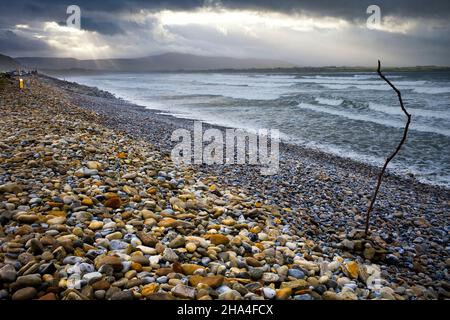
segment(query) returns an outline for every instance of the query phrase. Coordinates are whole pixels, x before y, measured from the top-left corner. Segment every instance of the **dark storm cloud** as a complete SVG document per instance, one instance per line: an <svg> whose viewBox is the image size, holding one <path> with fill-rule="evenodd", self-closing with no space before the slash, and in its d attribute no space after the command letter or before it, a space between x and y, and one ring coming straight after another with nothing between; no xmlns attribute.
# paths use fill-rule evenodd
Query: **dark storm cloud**
<svg viewBox="0 0 450 320"><path fill-rule="evenodd" d="M115 16L121 13L134 13L143 9L152 10L168 9L177 10L194 10L204 6L220 6L235 9L251 9L263 11L272 11L288 13L304 13L321 16L340 17L352 21L360 21L367 18L366 9L370 4L376 4L380 6L383 15L393 15L401 17L450 18L450 1L444 0L323 0L282 0L278 1L266 0L155 0L146 1L142 0L107 0L101 1L79 0L43 0L38 2L34 0L17 0L12 3L0 2L0 28L10 28L17 24L29 21L63 21L67 18L66 9L68 5L73 4L80 6L82 13L83 24L86 29L108 35L113 35L123 32ZM95 12L102 12L103 16L96 16Z"/></svg>
<svg viewBox="0 0 450 320"><path fill-rule="evenodd" d="M103 34L110 35L118 34L123 32L118 23L116 15L122 13L133 13L138 12L143 9L152 10L166 9L179 10L188 10L203 7L204 1L198 0L189 0L167 1L153 0L149 1L137 0L124 1L118 0L93 1L85 0L73 0L69 1L59 0L44 0L37 2L34 0L18 0L11 4L4 1L0 1L0 28L6 29L14 27L17 24L26 24L31 21L54 21L65 22L67 17L66 10L69 5L76 4L81 8L83 28L90 31L96 31ZM100 16L95 14L99 12L103 14Z"/></svg>
<svg viewBox="0 0 450 320"><path fill-rule="evenodd" d="M357 19L366 15L365 10L369 5L375 4L380 6L384 14L394 15L402 17L432 17L441 18L450 16L450 1L446 0L322 0L281 0L277 1L267 0L192 0L130 0L126 1L120 0L108 0L100 1L78 0L73 1L61 0L45 0L37 2L33 0L18 0L11 4L4 1L0 4L0 15L9 15L13 12L20 20L21 16L33 17L52 18L56 19L65 13L65 8L72 3L81 7L83 12L98 11L110 13L127 12L134 12L144 9L152 10L165 9L172 9L193 10L208 4L220 4L224 7L237 9L248 8L260 10L287 12L306 12L319 15L342 17L351 20Z"/></svg>
<svg viewBox="0 0 450 320"><path fill-rule="evenodd" d="M339 0L322 0L318 1L310 0L288 0L282 1L260 0L249 0L245 1L229 0L221 1L229 7L261 9L274 11L293 12L303 11L319 15L338 17L342 17L351 20L366 18L366 8L370 5L379 5L384 15L393 15L401 17L427 17L442 18L450 16L450 1L444 0Z"/></svg>
<svg viewBox="0 0 450 320"><path fill-rule="evenodd" d="M25 37L21 36L10 30L0 31L0 53L14 54L16 52L25 52L33 53L48 52L50 49L48 45L44 42L38 39L32 39Z"/></svg>
<svg viewBox="0 0 450 320"><path fill-rule="evenodd" d="M124 32L120 26L110 21L97 21L96 19L88 18L84 18L82 22L82 28L86 30L92 31L96 31L102 34L109 35L113 35L120 34Z"/></svg>
<svg viewBox="0 0 450 320"><path fill-rule="evenodd" d="M96 19L88 17L83 17L82 22L82 26L81 24L82 29L90 31L95 31L101 34L108 35L113 36L111 35L123 34L124 30L118 24L111 21L107 21L100 19ZM60 21L57 23L61 26L65 26L67 21Z"/></svg>
<svg viewBox="0 0 450 320"><path fill-rule="evenodd" d="M433 56L436 63L449 64L448 51L450 47L450 1L446 0L259 0L147 0L106 0L102 1L82 0L17 0L13 1L0 1L0 52L15 56L34 55L58 55L61 47L55 47L48 38L38 39L36 35L49 36L43 28L43 22L57 21L59 25L64 26L68 16L66 10L69 5L75 4L81 7L81 27L85 30L97 32L94 39L101 39L114 49L118 40L122 46L135 51L136 56L150 54L157 49L161 51L168 50L190 51L194 49L206 54L213 52L234 52L242 49L242 55L250 55L267 50L267 55L277 58L286 52L286 60L304 51L309 53L308 57L315 57L320 50L311 51L295 46L288 55L287 48L291 42L297 43L297 36L305 36L308 41L309 34L300 32L292 35L278 46L284 50L274 51L265 37L252 39L239 29L233 33L218 34L214 27L189 25L162 26L156 18L154 23L150 23L147 16L145 23L134 19L129 15L145 10L157 12L164 9L190 11L206 6L233 9L249 9L264 12L278 12L290 14L300 13L320 17L335 17L351 21L353 28L336 33L336 37L325 38L332 45L329 50L346 47L335 39L348 39L347 47L353 50L377 47L373 43L374 36L387 51L400 50L398 56L406 52L416 58L409 63L428 62L427 58ZM401 17L393 23L418 22L419 27L406 34L383 31L369 31L363 26L368 16L366 12L367 7L373 4L380 6L383 17L392 16ZM29 29L20 31L16 24L29 25ZM285 33L277 34L271 38L282 38ZM343 64L350 60L344 53ZM317 41L313 39L309 45L313 48ZM315 35L326 37L327 32ZM69 50L62 54L72 54ZM318 60L311 63L323 63Z"/></svg>

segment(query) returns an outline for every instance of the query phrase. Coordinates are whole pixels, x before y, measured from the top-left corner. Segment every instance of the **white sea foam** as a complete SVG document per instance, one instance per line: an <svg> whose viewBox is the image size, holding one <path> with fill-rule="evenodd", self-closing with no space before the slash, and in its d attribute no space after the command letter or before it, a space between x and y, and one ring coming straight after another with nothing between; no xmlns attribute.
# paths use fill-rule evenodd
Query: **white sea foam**
<svg viewBox="0 0 450 320"><path fill-rule="evenodd" d="M351 84L337 84L321 83L320 85L325 88L331 89L334 90L346 90L350 89L371 90L376 90L387 91L392 90L388 85L384 83L372 84L373 85L365 84L355 84L357 83Z"/></svg>
<svg viewBox="0 0 450 320"><path fill-rule="evenodd" d="M327 79L319 78L321 79L309 78L303 78L305 79L300 79L295 82L302 83L313 83L327 85L339 84L344 85L352 85L356 86L361 85L388 85L384 81L380 79L368 80L361 80L349 78L333 78ZM417 80L415 81L396 81L396 86L422 86L428 83L422 80Z"/></svg>
<svg viewBox="0 0 450 320"><path fill-rule="evenodd" d="M303 76L303 78L322 79L372 79L379 79L381 78L377 75L379 74L372 73L370 74L349 74L345 76L324 76L320 75L308 76ZM397 75L390 75L389 78L402 78L405 76Z"/></svg>
<svg viewBox="0 0 450 320"><path fill-rule="evenodd" d="M303 102L299 104L300 108L332 115L342 117L349 119L358 121L369 122L391 127L398 128L404 128L404 122L399 121L391 119L384 119L373 117L373 115L367 114L358 114L354 112L344 111L312 104L304 103ZM424 132L434 133L446 136L450 136L450 130L436 128L423 125L419 125L414 123L411 126L411 130L414 130Z"/></svg>
<svg viewBox="0 0 450 320"><path fill-rule="evenodd" d="M342 104L343 102L343 100L341 99L333 99L318 97L316 97L315 100L320 104L328 105L333 106L338 106Z"/></svg>
<svg viewBox="0 0 450 320"><path fill-rule="evenodd" d="M437 94L450 93L450 87L414 87L416 88L412 88L414 92L418 93L433 94Z"/></svg>
<svg viewBox="0 0 450 320"><path fill-rule="evenodd" d="M407 107L407 111L414 116L418 116L428 118L445 119L450 120L450 114L449 112L434 110L428 110L416 108ZM388 106L388 105L370 102L368 104L369 109L379 112L395 115L405 115L401 108L397 105L393 106Z"/></svg>
<svg viewBox="0 0 450 320"><path fill-rule="evenodd" d="M359 90L373 90L388 91L393 89L385 83L372 81L372 83L366 82L353 82L345 81L327 82L313 82L325 88L336 90L361 89ZM417 83L411 82L403 82L399 82L394 85L400 90L411 90L416 93L423 94L433 94L431 95L450 93L450 87L442 87L424 86L425 82L421 82L417 81Z"/></svg>

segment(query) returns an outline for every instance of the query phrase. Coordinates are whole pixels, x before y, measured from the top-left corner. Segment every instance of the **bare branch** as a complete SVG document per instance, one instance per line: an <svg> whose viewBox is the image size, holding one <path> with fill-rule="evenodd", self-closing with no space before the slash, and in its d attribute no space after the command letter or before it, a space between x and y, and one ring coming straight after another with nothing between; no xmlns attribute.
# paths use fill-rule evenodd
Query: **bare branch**
<svg viewBox="0 0 450 320"><path fill-rule="evenodd" d="M404 106L402 98L401 93L381 72L381 64L378 59L378 67L377 72L380 77L396 92L402 111L406 115L407 119L406 125L405 125L402 138L397 147L391 155L387 158L385 163L380 173L379 174L377 184L371 201L366 214L366 218L365 235L367 236L369 231L369 227L370 215L377 197L382 180L386 169L389 163L397 154L401 148L404 143L406 139L409 127L411 120L411 114L409 114Z"/></svg>

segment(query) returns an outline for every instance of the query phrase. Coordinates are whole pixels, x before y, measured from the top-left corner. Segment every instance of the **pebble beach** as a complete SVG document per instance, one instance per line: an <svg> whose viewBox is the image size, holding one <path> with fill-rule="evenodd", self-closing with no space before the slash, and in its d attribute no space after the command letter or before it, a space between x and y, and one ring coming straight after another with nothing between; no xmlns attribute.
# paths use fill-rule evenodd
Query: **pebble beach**
<svg viewBox="0 0 450 320"><path fill-rule="evenodd" d="M168 300L177 299L200 300L355 300L364 299L413 300L446 299L450 297L449 270L450 190L420 183L413 178L388 174L383 183L372 217L370 235L366 238L363 233L365 212L373 190L379 169L365 164L288 144L280 144L280 172L273 176L262 176L258 167L248 165L175 167L170 158L171 134L176 128L192 128L192 120L177 118L124 101L104 91L43 76L34 76L29 87L20 91L15 81L5 80L0 88L0 299L15 300Z"/></svg>

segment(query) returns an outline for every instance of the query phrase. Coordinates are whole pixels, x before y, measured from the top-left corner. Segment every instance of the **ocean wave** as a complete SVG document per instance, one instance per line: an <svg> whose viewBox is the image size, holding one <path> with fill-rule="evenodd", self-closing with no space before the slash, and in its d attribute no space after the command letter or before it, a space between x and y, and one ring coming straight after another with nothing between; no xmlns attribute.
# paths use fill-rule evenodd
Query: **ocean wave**
<svg viewBox="0 0 450 320"><path fill-rule="evenodd" d="M401 175L413 174L418 181L428 184L441 186L446 188L450 188L450 174L441 174L441 168L437 167L427 169L400 162L394 160L390 165L388 170ZM316 149L321 151L327 153L369 164L380 167L384 164L386 158L361 153L355 151L348 147L332 145L314 141L307 142L302 140L296 140L292 139L288 141L312 149Z"/></svg>
<svg viewBox="0 0 450 320"><path fill-rule="evenodd" d="M299 141L299 144L312 149L317 149L326 153L337 155L344 158L347 158L374 165L379 166L383 164L385 160L384 158L366 154L360 153L350 149L350 148L344 146L340 146L332 145L315 141L311 141L307 142L303 141Z"/></svg>
<svg viewBox="0 0 450 320"><path fill-rule="evenodd" d="M356 85L354 86L363 85L388 85L380 79L372 80L368 80L346 79L317 79L319 80L311 79L298 79L295 83L311 83L329 85L339 84L340 85ZM394 84L397 86L411 86L413 87L426 85L428 81L416 80L414 81L398 81Z"/></svg>
<svg viewBox="0 0 450 320"><path fill-rule="evenodd" d="M350 85L370 85L383 84L383 82L378 80L365 80L359 81L355 79L299 79L294 82L299 83L307 83L331 85L333 84Z"/></svg>
<svg viewBox="0 0 450 320"><path fill-rule="evenodd" d="M317 102L320 104L328 105L333 106L337 106L341 105L344 101L345 100L339 99L333 99L318 97L316 97L315 100Z"/></svg>
<svg viewBox="0 0 450 320"><path fill-rule="evenodd" d="M416 87L418 88L413 88L413 91L417 93L431 94L435 94L450 93L450 87Z"/></svg>
<svg viewBox="0 0 450 320"><path fill-rule="evenodd" d="M381 119L373 117L373 115L365 114L357 114L353 112L344 111L306 103L303 102L298 105L300 108L332 115L345 118L352 120L375 123L380 125L397 128L404 128L404 122L390 119ZM410 129L416 131L432 133L438 134L446 136L450 136L450 130L441 129L413 123Z"/></svg>
<svg viewBox="0 0 450 320"><path fill-rule="evenodd" d="M250 87L250 85L248 84L239 84L223 82L206 82L194 80L194 81L191 82L196 85L215 86L219 86L238 87Z"/></svg>
<svg viewBox="0 0 450 320"><path fill-rule="evenodd" d="M387 84L383 83L371 85L357 84L331 84L323 83L319 85L324 88L335 90L344 90L353 89L368 90L387 91L392 90Z"/></svg>
<svg viewBox="0 0 450 320"><path fill-rule="evenodd" d="M368 90L387 91L392 90L390 86L385 83L368 84L360 83L315 83L324 88L335 90L346 90L351 89ZM413 82L399 82L394 85L400 90L410 90L415 93L424 94L439 94L450 93L450 87L438 87L422 86L419 84L413 84ZM423 82L424 85L427 82Z"/></svg>
<svg viewBox="0 0 450 320"><path fill-rule="evenodd" d="M450 120L450 113L442 111L429 110L414 108L407 107L408 112L415 116L430 118L445 119ZM404 113L398 105L394 106L388 106L388 105L371 102L368 103L368 108L375 111L395 115L404 115Z"/></svg>
<svg viewBox="0 0 450 320"><path fill-rule="evenodd" d="M317 79L334 80L338 81L343 80L350 80L354 81L361 80L371 80L369 79L377 80L381 80L381 78L376 74L354 74L356 75L340 76L323 76L319 75L311 76L301 76L301 78L308 79ZM397 75L391 75L393 76L389 76L389 78L403 78L403 76Z"/></svg>

